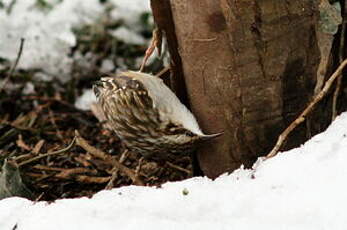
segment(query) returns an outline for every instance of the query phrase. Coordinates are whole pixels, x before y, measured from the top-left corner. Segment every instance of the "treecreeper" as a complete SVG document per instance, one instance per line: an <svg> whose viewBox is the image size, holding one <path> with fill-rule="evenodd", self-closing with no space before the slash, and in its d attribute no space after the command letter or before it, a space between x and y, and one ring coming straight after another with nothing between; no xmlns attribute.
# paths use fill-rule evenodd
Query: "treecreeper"
<svg viewBox="0 0 347 230"><path fill-rule="evenodd" d="M93 85L94 92L107 120L115 133L120 139L126 148L131 151L141 154L144 158L161 161L171 160L183 155L187 155L192 154L198 145L206 141L221 135L222 133L207 135L202 132L193 114L181 103L177 97L164 83L160 78L152 75L139 72L128 71L113 75L107 75L103 77Z"/></svg>

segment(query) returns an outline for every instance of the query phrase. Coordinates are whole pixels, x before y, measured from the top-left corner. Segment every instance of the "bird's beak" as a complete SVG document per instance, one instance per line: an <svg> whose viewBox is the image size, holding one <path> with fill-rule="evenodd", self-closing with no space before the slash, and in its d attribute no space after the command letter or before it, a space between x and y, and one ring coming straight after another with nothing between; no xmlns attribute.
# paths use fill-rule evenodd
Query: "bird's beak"
<svg viewBox="0 0 347 230"><path fill-rule="evenodd" d="M96 96L97 98L100 94L100 88L103 86L102 81L95 81L94 83L93 81L93 86L92 86L94 93Z"/></svg>
<svg viewBox="0 0 347 230"><path fill-rule="evenodd" d="M205 141L213 139L222 135L224 132L220 132L220 133L205 135L201 135L199 138L200 140Z"/></svg>
<svg viewBox="0 0 347 230"><path fill-rule="evenodd" d="M94 81L93 83L93 87L102 87L103 85L101 80L97 80L99 81Z"/></svg>

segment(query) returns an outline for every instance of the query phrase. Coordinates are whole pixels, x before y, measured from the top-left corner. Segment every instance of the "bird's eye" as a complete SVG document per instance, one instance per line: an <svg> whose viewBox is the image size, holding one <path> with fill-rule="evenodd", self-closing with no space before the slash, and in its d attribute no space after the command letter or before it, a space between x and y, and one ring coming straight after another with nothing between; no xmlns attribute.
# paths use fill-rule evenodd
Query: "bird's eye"
<svg viewBox="0 0 347 230"><path fill-rule="evenodd" d="M114 84L112 84L112 83L108 81L104 81L104 85L107 89L111 90L114 89Z"/></svg>
<svg viewBox="0 0 347 230"><path fill-rule="evenodd" d="M191 137L195 136L195 134L190 131L186 131L185 135Z"/></svg>

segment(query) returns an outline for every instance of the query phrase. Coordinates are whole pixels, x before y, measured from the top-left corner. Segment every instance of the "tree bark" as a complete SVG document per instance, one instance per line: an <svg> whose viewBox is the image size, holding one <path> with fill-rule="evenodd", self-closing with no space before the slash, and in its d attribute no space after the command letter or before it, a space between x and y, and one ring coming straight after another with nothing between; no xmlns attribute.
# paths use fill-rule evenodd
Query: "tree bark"
<svg viewBox="0 0 347 230"><path fill-rule="evenodd" d="M184 84L182 82L183 77L174 78L179 86L185 85L191 108L204 132L209 134L224 131L224 136L203 146L199 151L198 159L204 174L213 178L225 172L229 172L243 165L250 167L258 156L266 154L273 146L278 135L295 117L305 107L313 92L319 60L319 51L315 32L318 18L317 1L309 0L187 0L152 0L152 4L155 20L161 17L166 21L157 24L167 33L170 53L179 58L181 73L184 77ZM286 148L300 144L306 136L306 127L302 128L288 139ZM158 9L158 5L166 4L166 14ZM170 33L168 27L168 21L171 21Z"/></svg>

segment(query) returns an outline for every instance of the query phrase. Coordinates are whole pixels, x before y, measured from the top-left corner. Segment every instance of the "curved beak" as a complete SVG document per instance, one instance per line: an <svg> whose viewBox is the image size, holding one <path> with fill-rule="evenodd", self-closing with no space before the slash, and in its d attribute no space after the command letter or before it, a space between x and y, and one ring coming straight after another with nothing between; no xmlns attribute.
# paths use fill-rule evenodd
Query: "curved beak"
<svg viewBox="0 0 347 230"><path fill-rule="evenodd" d="M200 140L205 141L213 139L220 136L224 134L224 132L220 132L220 133L205 135L203 135L199 136L199 138Z"/></svg>
<svg viewBox="0 0 347 230"><path fill-rule="evenodd" d="M92 86L94 93L96 96L97 98L100 94L100 88L103 86L102 81L94 81Z"/></svg>
<svg viewBox="0 0 347 230"><path fill-rule="evenodd" d="M97 80L97 81L92 82L92 85L99 86L97 87L102 87L103 85L101 80Z"/></svg>

